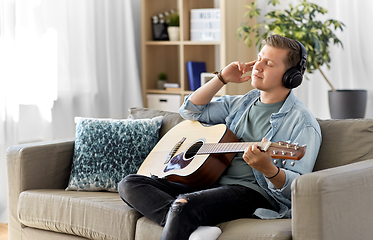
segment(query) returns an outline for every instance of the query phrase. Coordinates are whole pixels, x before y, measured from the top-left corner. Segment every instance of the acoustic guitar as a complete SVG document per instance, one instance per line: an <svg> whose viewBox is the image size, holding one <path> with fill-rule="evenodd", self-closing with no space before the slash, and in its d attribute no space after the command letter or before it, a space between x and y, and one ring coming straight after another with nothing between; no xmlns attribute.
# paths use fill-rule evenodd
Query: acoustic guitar
<svg viewBox="0 0 373 240"><path fill-rule="evenodd" d="M147 157L136 173L147 176L155 175L161 178L164 177L170 181L182 183L190 186L204 188L212 185L230 164L236 153L240 152L244 152L245 148L255 144L263 151L269 151L272 158L279 159L284 159L299 160L305 155L305 146L300 146L286 142L280 142L276 143L268 142L240 142L233 132L224 124L209 126L204 125L196 121L185 120L175 126L162 137Z"/></svg>

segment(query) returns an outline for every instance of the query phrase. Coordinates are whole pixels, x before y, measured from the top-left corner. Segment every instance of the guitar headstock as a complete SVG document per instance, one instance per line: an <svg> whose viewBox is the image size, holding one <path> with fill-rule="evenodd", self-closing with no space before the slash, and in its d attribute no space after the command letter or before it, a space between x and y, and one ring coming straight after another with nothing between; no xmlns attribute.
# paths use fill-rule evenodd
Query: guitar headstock
<svg viewBox="0 0 373 240"><path fill-rule="evenodd" d="M285 142L281 141L277 143L271 143L271 144L267 151L269 152L272 158L287 159L296 160L300 160L305 154L305 152L306 146L298 146L300 145L296 143L292 145L289 141Z"/></svg>

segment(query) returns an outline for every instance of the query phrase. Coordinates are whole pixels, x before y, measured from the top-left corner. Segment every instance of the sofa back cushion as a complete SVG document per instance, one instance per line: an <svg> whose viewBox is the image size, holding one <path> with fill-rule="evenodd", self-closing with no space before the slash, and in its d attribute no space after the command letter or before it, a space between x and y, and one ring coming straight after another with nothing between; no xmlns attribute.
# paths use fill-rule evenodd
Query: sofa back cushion
<svg viewBox="0 0 373 240"><path fill-rule="evenodd" d="M318 119L321 128L322 136L322 144L315 164L314 171L335 167L373 158L373 119L356 119L334 120L322 120Z"/></svg>
<svg viewBox="0 0 373 240"><path fill-rule="evenodd" d="M318 122L321 128L322 134L322 144L315 164L314 171L340 166L352 163L369 159L373 159L373 119L357 119L335 120L334 119L324 120L318 119ZM163 116L163 122L160 131L160 138L174 126L184 120L178 113L144 108L131 108L129 111L129 118L135 119L150 118L157 116Z"/></svg>
<svg viewBox="0 0 373 240"><path fill-rule="evenodd" d="M169 131L172 127L181 122L184 120L180 115L179 113L175 112L171 112L167 111L157 110L146 108L138 108L134 107L129 109L129 117L127 118L134 119L152 118L158 116L163 116L163 119L162 126L159 133L159 138L163 137L165 133Z"/></svg>

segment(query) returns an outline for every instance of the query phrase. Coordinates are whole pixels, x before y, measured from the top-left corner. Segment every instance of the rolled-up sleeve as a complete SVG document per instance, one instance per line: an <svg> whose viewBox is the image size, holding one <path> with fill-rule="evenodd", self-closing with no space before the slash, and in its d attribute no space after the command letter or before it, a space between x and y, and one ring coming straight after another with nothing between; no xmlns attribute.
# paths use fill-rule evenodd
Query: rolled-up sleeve
<svg viewBox="0 0 373 240"><path fill-rule="evenodd" d="M284 185L281 189L276 189L272 183L268 179L268 187L273 193L273 194L279 198L281 195L287 199L291 199L291 185L294 180L298 177L303 174L312 172L318 153L321 142L321 135L314 127L310 126L304 128L296 137L293 142L297 142L301 145L306 145L306 151L304 156L300 160L295 162L294 166L290 165L293 160L287 160L285 164L281 163L281 169L286 173L286 179Z"/></svg>
<svg viewBox="0 0 373 240"><path fill-rule="evenodd" d="M229 96L224 96L219 98L215 101L209 103L205 105L196 105L192 103L189 99L190 95L185 98L185 99L182 105L179 110L180 115L185 119L192 120L196 120L207 123L212 124L225 123L225 120L229 113L229 108L231 100Z"/></svg>

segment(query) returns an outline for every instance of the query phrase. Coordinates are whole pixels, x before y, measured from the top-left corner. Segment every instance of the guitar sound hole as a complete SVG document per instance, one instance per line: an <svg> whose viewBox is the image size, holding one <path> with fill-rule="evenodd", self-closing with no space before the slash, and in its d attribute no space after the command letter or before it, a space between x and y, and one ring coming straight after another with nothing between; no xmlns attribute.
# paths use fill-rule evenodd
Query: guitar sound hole
<svg viewBox="0 0 373 240"><path fill-rule="evenodd" d="M205 143L201 140L197 141L185 152L185 160L188 160L192 158L196 155L197 155L197 154L199 150L202 146Z"/></svg>

